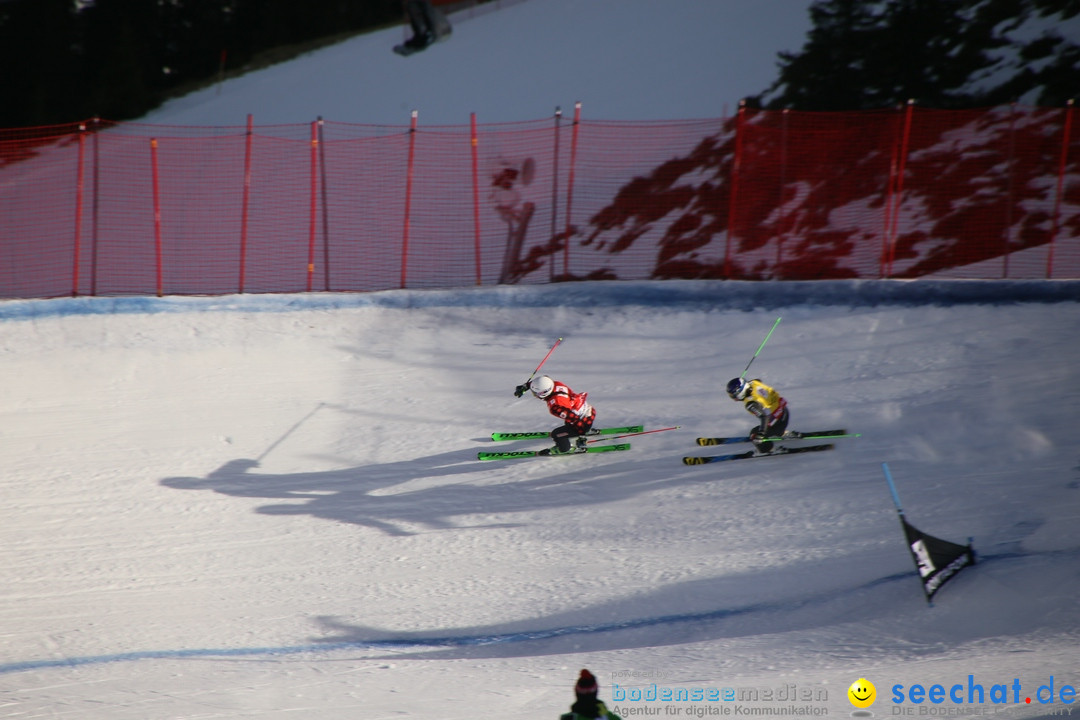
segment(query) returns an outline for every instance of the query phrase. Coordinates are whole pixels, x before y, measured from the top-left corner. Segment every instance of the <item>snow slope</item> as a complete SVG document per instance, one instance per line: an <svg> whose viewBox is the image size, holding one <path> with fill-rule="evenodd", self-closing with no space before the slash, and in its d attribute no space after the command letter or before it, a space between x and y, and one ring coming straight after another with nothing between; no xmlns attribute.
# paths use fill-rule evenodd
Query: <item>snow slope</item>
<svg viewBox="0 0 1080 720"><path fill-rule="evenodd" d="M416 110L423 125L465 125L473 112L481 123L539 120L553 115L557 106L569 117L575 102L583 102L583 115L594 120L634 120L716 118L732 114L742 98L760 93L775 80L777 52L800 49L810 27L809 0L664 0L532 0L497 4L497 10L479 13L467 10L450 16L454 26L451 38L407 59L390 51L406 34L400 27L362 35L283 64L238 77L170 102L145 117L144 122L175 125L243 125L249 112L258 125L312 122L319 116L332 121L379 125L408 125L411 111Z"/></svg>
<svg viewBox="0 0 1080 720"><path fill-rule="evenodd" d="M5 302L0 353L5 370L2 438L0 709L11 718L552 718L567 708L578 669L589 666L600 677L604 699L629 689L715 687L813 692L811 707L835 717L851 714L845 688L862 676L878 687L875 716L926 709L1035 718L1076 705L1038 703L1038 686L1080 685L1076 649L1080 634L1080 442L1072 431L1080 419L1080 324L1076 283L920 283L586 283L562 286L340 295L90 299ZM681 429L634 438L628 454L480 463L488 432L553 427L540 402L511 395L560 335L565 338L543 369L588 393L603 424L630 422ZM785 392L798 428L848 427L863 434L819 455L686 467L679 458L699 452L694 437L745 431L751 418L722 394L725 381L741 372L777 316L783 320L750 369ZM960 543L973 536L981 562L948 584L928 609L881 472L888 462L910 521L926 532ZM1022 684L1019 704L892 704L893 685L968 684ZM645 710L699 717L722 706L772 709L780 703L614 702L627 718Z"/></svg>
<svg viewBox="0 0 1080 720"><path fill-rule="evenodd" d="M875 716L976 713L1029 719L1077 706L1061 702L1060 689L1080 684L1076 648L1080 633L1080 472L1078 454L1080 316L1076 283L606 283L343 295L10 301L0 304L0 360L4 373L0 428L0 717L95 720L246 718L553 718L567 709L580 667L597 672L603 699L652 688L738 688L740 701L612 702L625 716L784 715L788 706L848 717L847 686L862 676L878 685ZM716 117L770 83L775 52L800 46L809 2L759 0L743 22L749 3L664 2L666 25L638 0L530 0L456 24L452 39L406 61L389 52L400 32L373 34L175 101L145 120L155 123L205 125L310 121L316 114L338 121L403 124L414 107L431 124L535 119L581 99L588 117L626 119ZM476 462L490 431L553 427L538 401L511 396L559 336L566 338L544 369L589 394L605 422L682 428L633 439L630 453L499 463ZM680 463L698 435L746 431L751 418L723 395L723 383L741 372L777 316L784 320L751 368L789 397L796 428L846 426L863 434L819 455L693 467ZM889 462L910 521L925 531L959 543L972 536L982 561L948 584L927 608L880 467ZM891 703L893 685L1009 685L1016 680L1025 694L1005 703ZM612 45L596 43L614 18L634 20ZM1040 703L1039 686L1054 683L1055 703ZM807 691L810 704L781 700Z"/></svg>

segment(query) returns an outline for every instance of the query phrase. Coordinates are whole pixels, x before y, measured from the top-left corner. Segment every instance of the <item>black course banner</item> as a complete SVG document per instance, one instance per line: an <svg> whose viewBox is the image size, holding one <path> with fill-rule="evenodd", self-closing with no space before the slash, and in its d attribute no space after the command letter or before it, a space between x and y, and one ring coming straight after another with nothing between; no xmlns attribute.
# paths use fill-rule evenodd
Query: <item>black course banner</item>
<svg viewBox="0 0 1080 720"><path fill-rule="evenodd" d="M929 602L936 592L950 579L966 566L975 564L975 554L971 544L961 545L934 537L919 530L901 517L903 527L912 556L921 577L926 598Z"/></svg>

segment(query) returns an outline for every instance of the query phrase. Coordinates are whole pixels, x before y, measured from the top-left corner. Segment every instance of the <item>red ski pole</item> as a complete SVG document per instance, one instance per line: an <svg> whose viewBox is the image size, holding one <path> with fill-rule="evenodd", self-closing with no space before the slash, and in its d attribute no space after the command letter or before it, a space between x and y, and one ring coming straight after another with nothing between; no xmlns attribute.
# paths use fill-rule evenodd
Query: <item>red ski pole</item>
<svg viewBox="0 0 1080 720"><path fill-rule="evenodd" d="M559 344L562 342L563 338L559 337L540 363L529 377L526 382L527 385L540 369L546 362Z"/></svg>
<svg viewBox="0 0 1080 720"><path fill-rule="evenodd" d="M515 388L515 397L521 397L530 386L532 380L540 369L546 362L556 348L562 341L563 338L559 337L540 363L525 382Z"/></svg>

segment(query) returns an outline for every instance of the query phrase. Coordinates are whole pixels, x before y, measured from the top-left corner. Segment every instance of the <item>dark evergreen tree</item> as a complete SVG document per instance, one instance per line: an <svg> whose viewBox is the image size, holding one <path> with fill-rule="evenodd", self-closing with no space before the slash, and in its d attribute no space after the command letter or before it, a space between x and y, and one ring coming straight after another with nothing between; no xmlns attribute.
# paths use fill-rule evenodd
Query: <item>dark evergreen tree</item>
<svg viewBox="0 0 1080 720"><path fill-rule="evenodd" d="M272 54L281 46L291 46L294 53L302 45L398 21L403 17L399 0L223 0L0 0L0 88L0 127L21 127L79 121L95 115L110 120L125 120L145 114L171 93L214 79L223 69L238 70L263 53Z"/></svg>
<svg viewBox="0 0 1080 720"><path fill-rule="evenodd" d="M769 109L826 110L840 111L884 108L903 104L910 99L923 107L960 108L1001 104L1024 98L1030 103L1059 105L1075 94L1080 68L1080 44L1051 29L1032 39L1009 33L1027 24L1051 26L1080 12L1080 0L819 0L810 7L812 26L807 42L800 53L780 53L780 78L756 100Z"/></svg>
<svg viewBox="0 0 1080 720"><path fill-rule="evenodd" d="M852 109L853 105L861 107L863 95L875 84L868 74L867 60L875 39L880 33L880 18L875 16L873 9L865 0L820 0L811 5L810 11L812 25L807 42L800 53L780 52L780 78L758 100L768 107L826 111Z"/></svg>
<svg viewBox="0 0 1080 720"><path fill-rule="evenodd" d="M968 80L974 71L988 64L987 50L1000 43L991 37L991 28L977 21L970 0L893 0L885 5L884 21L870 52L872 75L879 79L877 94L867 94L869 106L878 108L902 104L910 99L924 107L953 108L968 107L977 100L968 91Z"/></svg>
<svg viewBox="0 0 1080 720"><path fill-rule="evenodd" d="M159 102L158 92L163 68L163 35L160 23L160 4L137 0L96 0L81 13L84 27L85 92L82 117L92 115L111 120L127 119L145 113Z"/></svg>
<svg viewBox="0 0 1080 720"><path fill-rule="evenodd" d="M181 84L213 77L222 70L222 60L235 62L240 64L246 59L240 48L232 48L240 0L175 0L161 7L160 25L162 36L162 65L159 86L166 91Z"/></svg>
<svg viewBox="0 0 1080 720"><path fill-rule="evenodd" d="M989 0L979 8L986 24L994 24L1000 37L1008 37L1016 30L1019 38L1010 43L1012 51L1000 58L987 74L1006 78L985 89L985 104L994 105L1016 102L1059 107L1080 95L1080 38L1075 31L1080 25L1080 0ZM1032 38L1031 27L1042 28ZM1073 28L1072 34L1063 28Z"/></svg>
<svg viewBox="0 0 1080 720"><path fill-rule="evenodd" d="M72 0L10 0L0 3L0 85L0 126L11 127L54 124L70 118L77 110L80 82L80 67L77 61L79 42L76 13Z"/></svg>

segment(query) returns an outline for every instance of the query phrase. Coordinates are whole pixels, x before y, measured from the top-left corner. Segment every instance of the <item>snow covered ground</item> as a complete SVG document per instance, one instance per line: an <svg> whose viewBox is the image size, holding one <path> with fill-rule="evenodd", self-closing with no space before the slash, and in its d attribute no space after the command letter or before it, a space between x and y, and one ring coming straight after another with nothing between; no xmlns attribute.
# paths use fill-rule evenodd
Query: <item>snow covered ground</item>
<svg viewBox="0 0 1080 720"><path fill-rule="evenodd" d="M0 303L0 467L0 717L99 720L246 718L553 718L568 708L579 668L596 672L603 697L625 717L850 715L847 687L861 676L877 685L874 715L1036 717L1080 708L1061 693L1080 684L1080 439L1080 316L1077 283L605 283L344 295L73 299ZM619 119L715 117L772 81L776 51L800 46L809 2L759 0L754 19L734 20L750 3L680 0L649 16L653 0L531 0L457 24L452 39L406 61L389 52L401 31L376 33L169 103L146 122L203 125L310 121L315 115L346 122L403 124L414 107L430 123L535 119L581 99L589 117ZM548 429L554 424L537 400L512 396L558 336L566 338L543 369L589 394L603 424L634 422L681 429L633 438L629 453L485 463L475 460L491 430ZM694 437L746 431L751 418L722 393L726 380L741 373L777 316L784 318L749 373L774 383L790 400L797 429L846 427L863 435L818 455L688 467L680 457L701 452ZM909 520L925 532L960 543L972 536L981 561L949 583L927 608L881 470L889 463ZM653 689L734 689L737 700L632 701ZM958 688L959 701L913 703L908 693L914 685ZM636 20L626 31L604 35L613 17Z"/></svg>
<svg viewBox="0 0 1080 720"><path fill-rule="evenodd" d="M5 400L0 421L0 568L0 680L2 717L96 720L220 718L554 717L567 708L578 669L590 667L602 681L601 697L657 688L723 688L813 695L813 702L614 701L626 718L647 710L689 717L742 708L807 707L832 717L851 714L846 688L861 676L878 686L875 716L933 711L1023 718L1062 710L1061 689L1080 685L1076 646L1080 638L1080 370L1080 328L1076 284L919 283L588 283L560 286L341 295L15 301L0 306ZM589 395L603 423L682 428L631 439L630 453L498 462L476 461L490 431L552 428L540 401L511 395L559 336L565 338L543 369ZM797 429L845 427L863 434L828 454L688 467L680 457L701 452L694 437L746 431L751 417L722 393L726 380L741 373L777 316L782 322L750 369L788 397ZM884 480L881 463L889 463L909 520L926 532L961 543L972 537L981 562L953 579L927 607ZM963 685L963 703L892 703L892 688ZM1020 702L990 703L991 687L1021 682ZM968 682L985 687L985 704L967 702ZM1054 683L1055 703L1040 704L1037 689Z"/></svg>
<svg viewBox="0 0 1080 720"><path fill-rule="evenodd" d="M528 0L482 6L452 15L453 36L423 52L403 59L390 50L409 34L398 27L356 37L277 66L232 79L172 101L144 118L145 123L241 126L250 112L256 125L307 123L319 116L332 121L379 125L408 125L415 109L422 125L467 125L473 112L480 123L530 121L551 117L558 106L570 118L575 102L583 102L583 116L593 120L640 120L717 118L733 114L741 98L763 92L775 79L779 51L800 49L810 28L809 0Z"/></svg>

